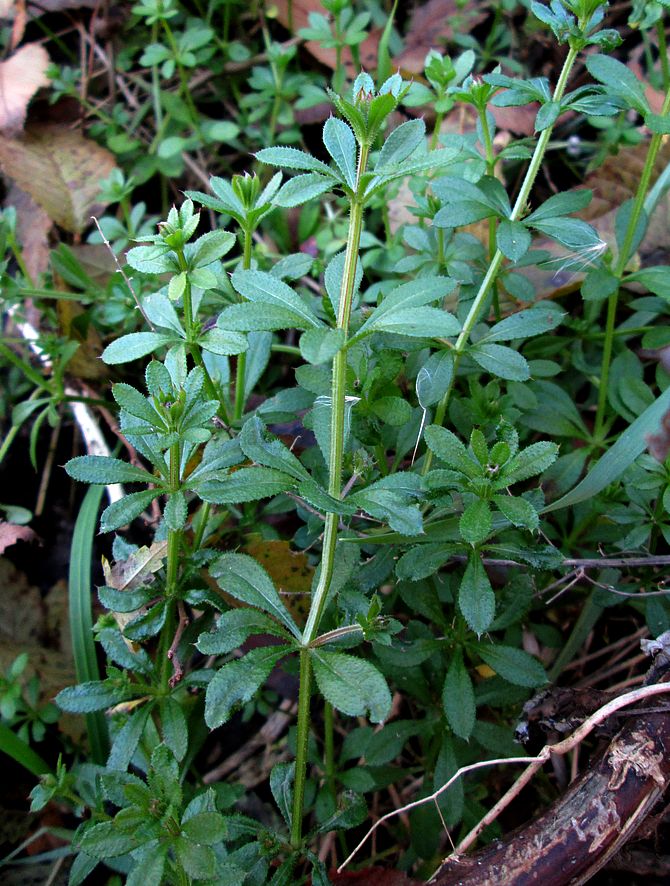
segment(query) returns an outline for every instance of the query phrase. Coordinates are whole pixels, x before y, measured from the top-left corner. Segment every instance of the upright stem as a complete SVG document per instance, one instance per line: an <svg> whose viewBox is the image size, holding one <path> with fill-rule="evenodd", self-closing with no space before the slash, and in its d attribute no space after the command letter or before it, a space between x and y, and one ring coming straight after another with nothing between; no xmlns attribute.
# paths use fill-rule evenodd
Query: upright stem
<svg viewBox="0 0 670 886"><path fill-rule="evenodd" d="M237 356L235 390L234 417L234 421L240 421L244 412L245 398L246 353L244 352ZM242 265L244 270L248 270L251 264L252 244L252 229L247 227L244 231L243 261Z"/></svg>
<svg viewBox="0 0 670 886"><path fill-rule="evenodd" d="M162 629L159 646L158 661L159 672L161 676L161 689L163 693L168 692L170 672L170 661L167 654L171 641L173 630L176 601L179 555L182 534L180 530L168 530L168 539L166 577L166 619ZM175 493L180 487L180 462L181 458L180 443L175 443L170 449L170 490Z"/></svg>
<svg viewBox="0 0 670 886"><path fill-rule="evenodd" d="M186 335L186 344L194 362L204 373L204 387L208 397L218 402L217 414L225 424L230 423L223 399L216 387L204 362L201 351L196 339L200 327L194 323L192 301L191 284L187 276L183 297L184 324ZM177 252L180 269L186 274L188 266L183 249Z"/></svg>
<svg viewBox="0 0 670 886"><path fill-rule="evenodd" d="M468 313L454 348L454 367L451 384L437 407L434 422L439 425L443 423L460 360L473 328L479 319L490 290L498 275L503 259L503 253L498 249L492 257L487 271ZM510 221L517 221L522 215L542 162L554 127L550 127L541 133L510 216ZM569 75L578 53L576 48L570 47L554 92L553 101L560 101L565 91ZM426 475L432 463L432 452L428 450L425 456L421 473Z"/></svg>
<svg viewBox="0 0 670 886"><path fill-rule="evenodd" d="M612 274L621 281L629 258L649 187L657 156L664 136L656 132L651 139L623 243ZM604 346L598 394L598 401L594 429L594 437L598 440L602 440L607 402L609 374L611 364L616 318L620 288L618 288L608 299ZM670 87L668 87L661 111L662 117L670 112Z"/></svg>
<svg viewBox="0 0 670 886"><path fill-rule="evenodd" d="M338 532L339 515L335 513L326 513L319 579L311 601L310 609L302 637L302 649L300 655L300 683L298 709L298 730L291 838L292 845L297 848L302 842L302 825L307 759L307 743L310 719L311 677L310 645L317 635L320 622L327 602L333 571ZM349 228L342 283L337 315L337 328L343 330L346 341L348 331L355 285L355 275L361 236L364 204L357 187L367 166L370 147L365 144L361 146L358 163L356 192L351 201ZM336 355L333 362L331 394L331 412L328 491L331 496L340 499L342 491L342 469L344 449L346 388L346 351L343 347Z"/></svg>

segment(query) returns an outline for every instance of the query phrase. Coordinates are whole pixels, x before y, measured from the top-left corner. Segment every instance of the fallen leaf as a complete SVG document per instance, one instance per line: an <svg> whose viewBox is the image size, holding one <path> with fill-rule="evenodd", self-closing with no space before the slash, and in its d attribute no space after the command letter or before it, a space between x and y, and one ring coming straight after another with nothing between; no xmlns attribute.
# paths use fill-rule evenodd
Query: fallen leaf
<svg viewBox="0 0 670 886"><path fill-rule="evenodd" d="M593 200L579 215L595 227L602 239L611 245L615 245L614 223L617 210L621 204L635 195L648 151L648 142L644 141L638 145L620 150L617 154L607 158L603 164L585 178L584 187L593 190ZM659 202L650 220L645 238L639 250L641 260L657 251L670 252L670 194L666 193ZM666 141L659 151L651 177L650 188L670 162L670 142Z"/></svg>
<svg viewBox="0 0 670 886"><path fill-rule="evenodd" d="M83 8L95 8L98 4L99 0L40 0L40 2L35 4L32 3L28 5L28 11L30 15L36 18L48 13L59 12L65 10Z"/></svg>
<svg viewBox="0 0 670 886"><path fill-rule="evenodd" d="M429 0L417 5L413 13L405 39L405 49L393 60L393 65L403 72L418 74L423 72L425 57L431 49L443 50L445 43L453 38L455 28L461 36L486 19L487 13L478 11L478 2L467 3L467 11L455 0Z"/></svg>
<svg viewBox="0 0 670 886"><path fill-rule="evenodd" d="M0 63L0 132L7 135L14 135L22 130L29 102L38 89L49 84L46 71L50 63L49 55L43 47L35 42L22 47L6 60Z"/></svg>
<svg viewBox="0 0 670 886"><path fill-rule="evenodd" d="M86 312L78 302L72 300L60 299L55 304L61 330L68 339L78 342L80 346L68 363L67 370L69 376L88 381L98 381L108 377L108 371L106 366L100 358L103 350L103 346L100 336L93 323L87 321L83 323L77 318L83 318Z"/></svg>
<svg viewBox="0 0 670 886"><path fill-rule="evenodd" d="M100 215L106 204L99 201L100 180L108 176L116 164L114 156L107 150L88 139L79 131L56 124L29 126L21 138L0 137L0 164L5 174L31 195L55 223L71 233L80 233L89 225L91 215Z"/></svg>
<svg viewBox="0 0 670 886"><path fill-rule="evenodd" d="M4 553L5 549L20 541L28 542L37 540L38 536L30 527L0 521L0 554Z"/></svg>
<svg viewBox="0 0 670 886"><path fill-rule="evenodd" d="M40 276L48 269L50 252L48 239L53 223L46 212L36 203L28 193L12 183L5 200L5 205L14 207L17 217L17 239L21 245L25 265L33 281L37 282Z"/></svg>
<svg viewBox="0 0 670 886"><path fill-rule="evenodd" d="M133 589L151 583L153 579L153 574L162 567L162 563L167 555L167 541L154 542L150 547L144 546L138 549L125 560L116 562L111 567L105 559L103 563L105 581L108 586L121 591Z"/></svg>

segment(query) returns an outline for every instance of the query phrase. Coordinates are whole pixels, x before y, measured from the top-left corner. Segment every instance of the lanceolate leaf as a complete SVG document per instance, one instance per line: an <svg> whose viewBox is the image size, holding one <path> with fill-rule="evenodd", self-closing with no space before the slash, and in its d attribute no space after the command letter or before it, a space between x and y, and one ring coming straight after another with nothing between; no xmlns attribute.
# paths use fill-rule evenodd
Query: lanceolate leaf
<svg viewBox="0 0 670 886"><path fill-rule="evenodd" d="M323 136L324 144L342 174L347 185L354 191L356 186L356 175L357 153L355 136L350 127L345 122L331 116L324 125Z"/></svg>
<svg viewBox="0 0 670 886"><path fill-rule="evenodd" d="M255 606L269 613L288 628L294 636L300 638L300 632L288 611L282 602L269 576L256 560L246 554L226 553L216 560L210 569L210 573L223 590L250 606Z"/></svg>
<svg viewBox="0 0 670 886"><path fill-rule="evenodd" d="M623 473L646 448L646 439L649 434L658 433L663 417L670 409L670 388L667 388L654 403L649 406L621 435L608 451L603 455L580 483L569 492L543 509L542 513L546 513L566 507L571 507L594 497L608 485L618 479Z"/></svg>
<svg viewBox="0 0 670 886"><path fill-rule="evenodd" d="M479 635L486 631L493 620L495 613L495 596L479 554L475 552L471 556L462 579L459 591L458 600L459 607L470 628Z"/></svg>
<svg viewBox="0 0 670 886"><path fill-rule="evenodd" d="M316 680L320 691L333 706L342 712L351 716L363 716L367 714L372 722L382 722L388 715L391 705L391 695L385 680L381 673L370 663L353 655L337 652L315 651L312 658Z"/></svg>
<svg viewBox="0 0 670 886"><path fill-rule="evenodd" d="M102 358L105 362L111 365L129 362L149 354L163 346L175 343L180 340L174 335L150 332L137 332L123 336L113 342L103 351Z"/></svg>
<svg viewBox="0 0 670 886"><path fill-rule="evenodd" d="M242 658L224 665L217 673L208 686L206 694L205 711L205 721L211 729L218 727L227 721L236 707L249 701L267 678L275 665L292 648L287 646L272 646L253 649Z"/></svg>
<svg viewBox="0 0 670 886"><path fill-rule="evenodd" d="M139 468L114 458L103 456L80 456L72 459L66 464L65 469L69 476L81 482L103 485L130 482L154 483L156 479L153 475Z"/></svg>
<svg viewBox="0 0 670 886"><path fill-rule="evenodd" d="M241 270L235 272L232 277L232 282L237 291L246 298L253 302L269 303L286 309L302 318L309 328L321 325L305 302L285 283L269 273L253 270Z"/></svg>

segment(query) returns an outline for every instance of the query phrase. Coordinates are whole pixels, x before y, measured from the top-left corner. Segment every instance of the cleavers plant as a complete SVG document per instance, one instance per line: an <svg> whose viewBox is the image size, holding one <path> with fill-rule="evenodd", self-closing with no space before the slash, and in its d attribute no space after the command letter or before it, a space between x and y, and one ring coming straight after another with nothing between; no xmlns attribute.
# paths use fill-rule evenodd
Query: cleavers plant
<svg viewBox="0 0 670 886"><path fill-rule="evenodd" d="M531 9L568 50L556 85L493 73L472 77L473 52L451 62L430 53L426 70L431 89L413 90L395 73L378 86L363 72L346 94L330 94L336 113L322 128L326 160L287 145L258 150L254 174L211 179L212 195L194 191L127 255L147 329L120 336L102 353L106 364L121 365L153 354L144 374L148 396L123 381L112 387L123 435L138 459L79 456L65 466L71 478L93 484L141 484L102 512L101 531L119 531L150 508L160 519L150 544L139 548L118 535L98 598L107 611L94 628L108 661L107 677L62 690L57 699L63 710L88 713L111 709L111 751L105 766L60 767L33 792L35 809L57 796L90 813L73 838L78 855L69 882L80 884L100 860L125 874L129 883L299 883L310 865L313 883L329 883L325 867L311 851L315 834L356 826L366 814L363 794L395 780L389 765L410 739L423 742L426 788L509 738L500 723L478 716L478 708L516 704L548 678L540 662L521 647L522 625L529 624L550 644L559 644L550 626L533 623L534 580L561 566L569 527L545 515L571 507L586 527L599 516L588 503L629 470L641 492L637 505L651 518L640 545L668 530L656 509L667 495L668 472L644 456L631 468L670 403L668 388L626 417L631 426L610 446L606 419L619 290L631 281L666 299L670 294L659 268L630 271L629 262L648 222L651 173L668 121L668 98L660 115L652 115L638 80L605 54L620 38L601 27L605 6L598 0L555 0ZM605 118L633 109L654 132L637 197L619 212L616 253L577 213L589 203L590 191L559 192L531 210L532 193L557 121L565 111ZM268 782L281 817L266 825L233 811L240 792L223 783L202 791L187 779L208 734L248 707L278 666L299 678L294 761L275 764ZM548 252L531 248L539 233L589 267L582 290L585 303L609 299L593 433L585 427L570 398L549 380L561 371L555 330L572 322L553 301L539 301L522 269L551 260ZM318 199L348 217L346 247L322 264L305 254L272 255L253 240L283 210L294 212ZM288 514L295 547L312 553L311 589L304 619L258 560L245 550L249 528ZM361 256L368 217L382 208L390 184L410 179L418 224L407 228L388 251L400 258L366 286ZM392 125L403 101L415 106L438 97L440 115L458 102L475 106L479 135L427 135L423 119ZM492 106L519 106L538 102L535 146L511 145L495 155ZM368 20L341 3L329 5L337 15L333 46L356 45ZM458 787L441 801L440 813L450 827L477 814L482 804ZM555 442L534 438L535 432L583 436L581 462L566 466ZM513 203L497 175L499 164L529 161ZM350 729L336 760L333 711L382 725ZM393 709L389 682L426 716L384 724ZM151 63L189 67L191 50L170 38ZM567 91L573 65L587 46L594 83ZM199 236L196 202L223 218L224 225ZM438 841L416 835L406 863L433 856ZM297 362L294 387L273 367L273 353ZM322 721L323 780L309 774L320 752L313 735ZM536 477L552 477L561 496L548 503ZM458 228L486 221L486 245ZM287 421L306 439L287 446L280 429ZM510 570L504 581L492 581L487 568L491 560ZM117 230L119 243L139 223L125 211L128 230ZM511 298L529 305L516 312L502 311ZM298 174L266 176L267 165ZM600 458L577 483L589 456ZM653 614L657 624L670 617L662 606ZM348 769L347 762L365 757L366 765Z"/></svg>

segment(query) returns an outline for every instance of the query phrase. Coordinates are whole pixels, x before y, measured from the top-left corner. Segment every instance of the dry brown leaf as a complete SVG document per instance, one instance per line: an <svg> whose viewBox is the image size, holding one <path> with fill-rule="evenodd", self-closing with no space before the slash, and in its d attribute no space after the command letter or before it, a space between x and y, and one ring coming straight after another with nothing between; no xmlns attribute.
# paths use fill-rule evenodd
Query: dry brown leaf
<svg viewBox="0 0 670 886"><path fill-rule="evenodd" d="M30 195L13 182L5 200L5 206L14 206L17 216L17 239L21 245L25 265L34 282L48 269L50 252L48 239L53 223L46 212L34 201Z"/></svg>
<svg viewBox="0 0 670 886"><path fill-rule="evenodd" d="M394 59L393 64L404 72L417 74L423 72L426 54L432 49L443 50L445 42L452 38L455 26L461 34L466 33L486 18L486 12L478 12L479 0L467 4L468 10L460 8L456 0L427 0L429 2L418 4L413 14L405 39L405 47L402 53Z"/></svg>
<svg viewBox="0 0 670 886"><path fill-rule="evenodd" d="M591 204L579 215L594 226L602 239L611 245L615 245L614 224L616 213L621 204L635 195L648 150L648 142L643 142L637 146L623 149L616 155L608 158L601 166L586 177L584 187L594 190ZM657 251L670 252L670 195L666 193L659 203L649 222L647 233L640 249L641 260ZM660 174L670 164L670 142L666 142L661 148L657 156L650 184L652 186Z"/></svg>
<svg viewBox="0 0 670 886"><path fill-rule="evenodd" d="M31 43L22 47L9 58L0 63L0 132L6 135L13 135L19 132L23 127L29 102L38 89L49 84L46 71L50 63L49 55L41 44Z"/></svg>
<svg viewBox="0 0 670 886"><path fill-rule="evenodd" d="M292 29L295 35L301 28L309 27L309 13L314 11L324 15L324 9L318 0L293 0L291 13L292 17ZM377 64L377 52L382 29L378 28L371 30L369 37L358 47L362 66L366 69L375 68ZM322 47L318 42L308 41L303 45L319 62L334 70L336 66L336 50ZM289 29L289 0L277 0L274 4L277 19L285 28ZM349 76L354 76L359 72L355 70L350 50L347 46L343 51L342 59Z"/></svg>
<svg viewBox="0 0 670 886"><path fill-rule="evenodd" d="M90 216L100 214L106 204L99 202L100 180L107 177L115 165L115 159L109 151L83 136L79 130L73 130L57 124L29 126L21 138L7 138L0 135L0 164L5 174L31 195L55 223L73 233L81 233L90 222Z"/></svg>
<svg viewBox="0 0 670 886"><path fill-rule="evenodd" d="M39 3L30 3L28 6L28 11L31 16L36 18L48 13L59 12L70 9L87 8L95 8L98 4L100 0L39 0Z"/></svg>
<svg viewBox="0 0 670 886"><path fill-rule="evenodd" d="M77 323L77 319L84 314L84 309L75 301L67 299L58 299L56 306L59 324L64 335L71 340L79 343L79 347L68 363L67 370L69 376L88 381L99 381L109 376L106 366L100 358L102 353L103 347L100 336L93 324L88 322L82 327L81 323Z"/></svg>
<svg viewBox="0 0 670 886"><path fill-rule="evenodd" d="M34 531L28 526L14 524L2 521L0 521L0 554L4 553L5 550L19 541L24 541L28 542L37 540L38 537Z"/></svg>

